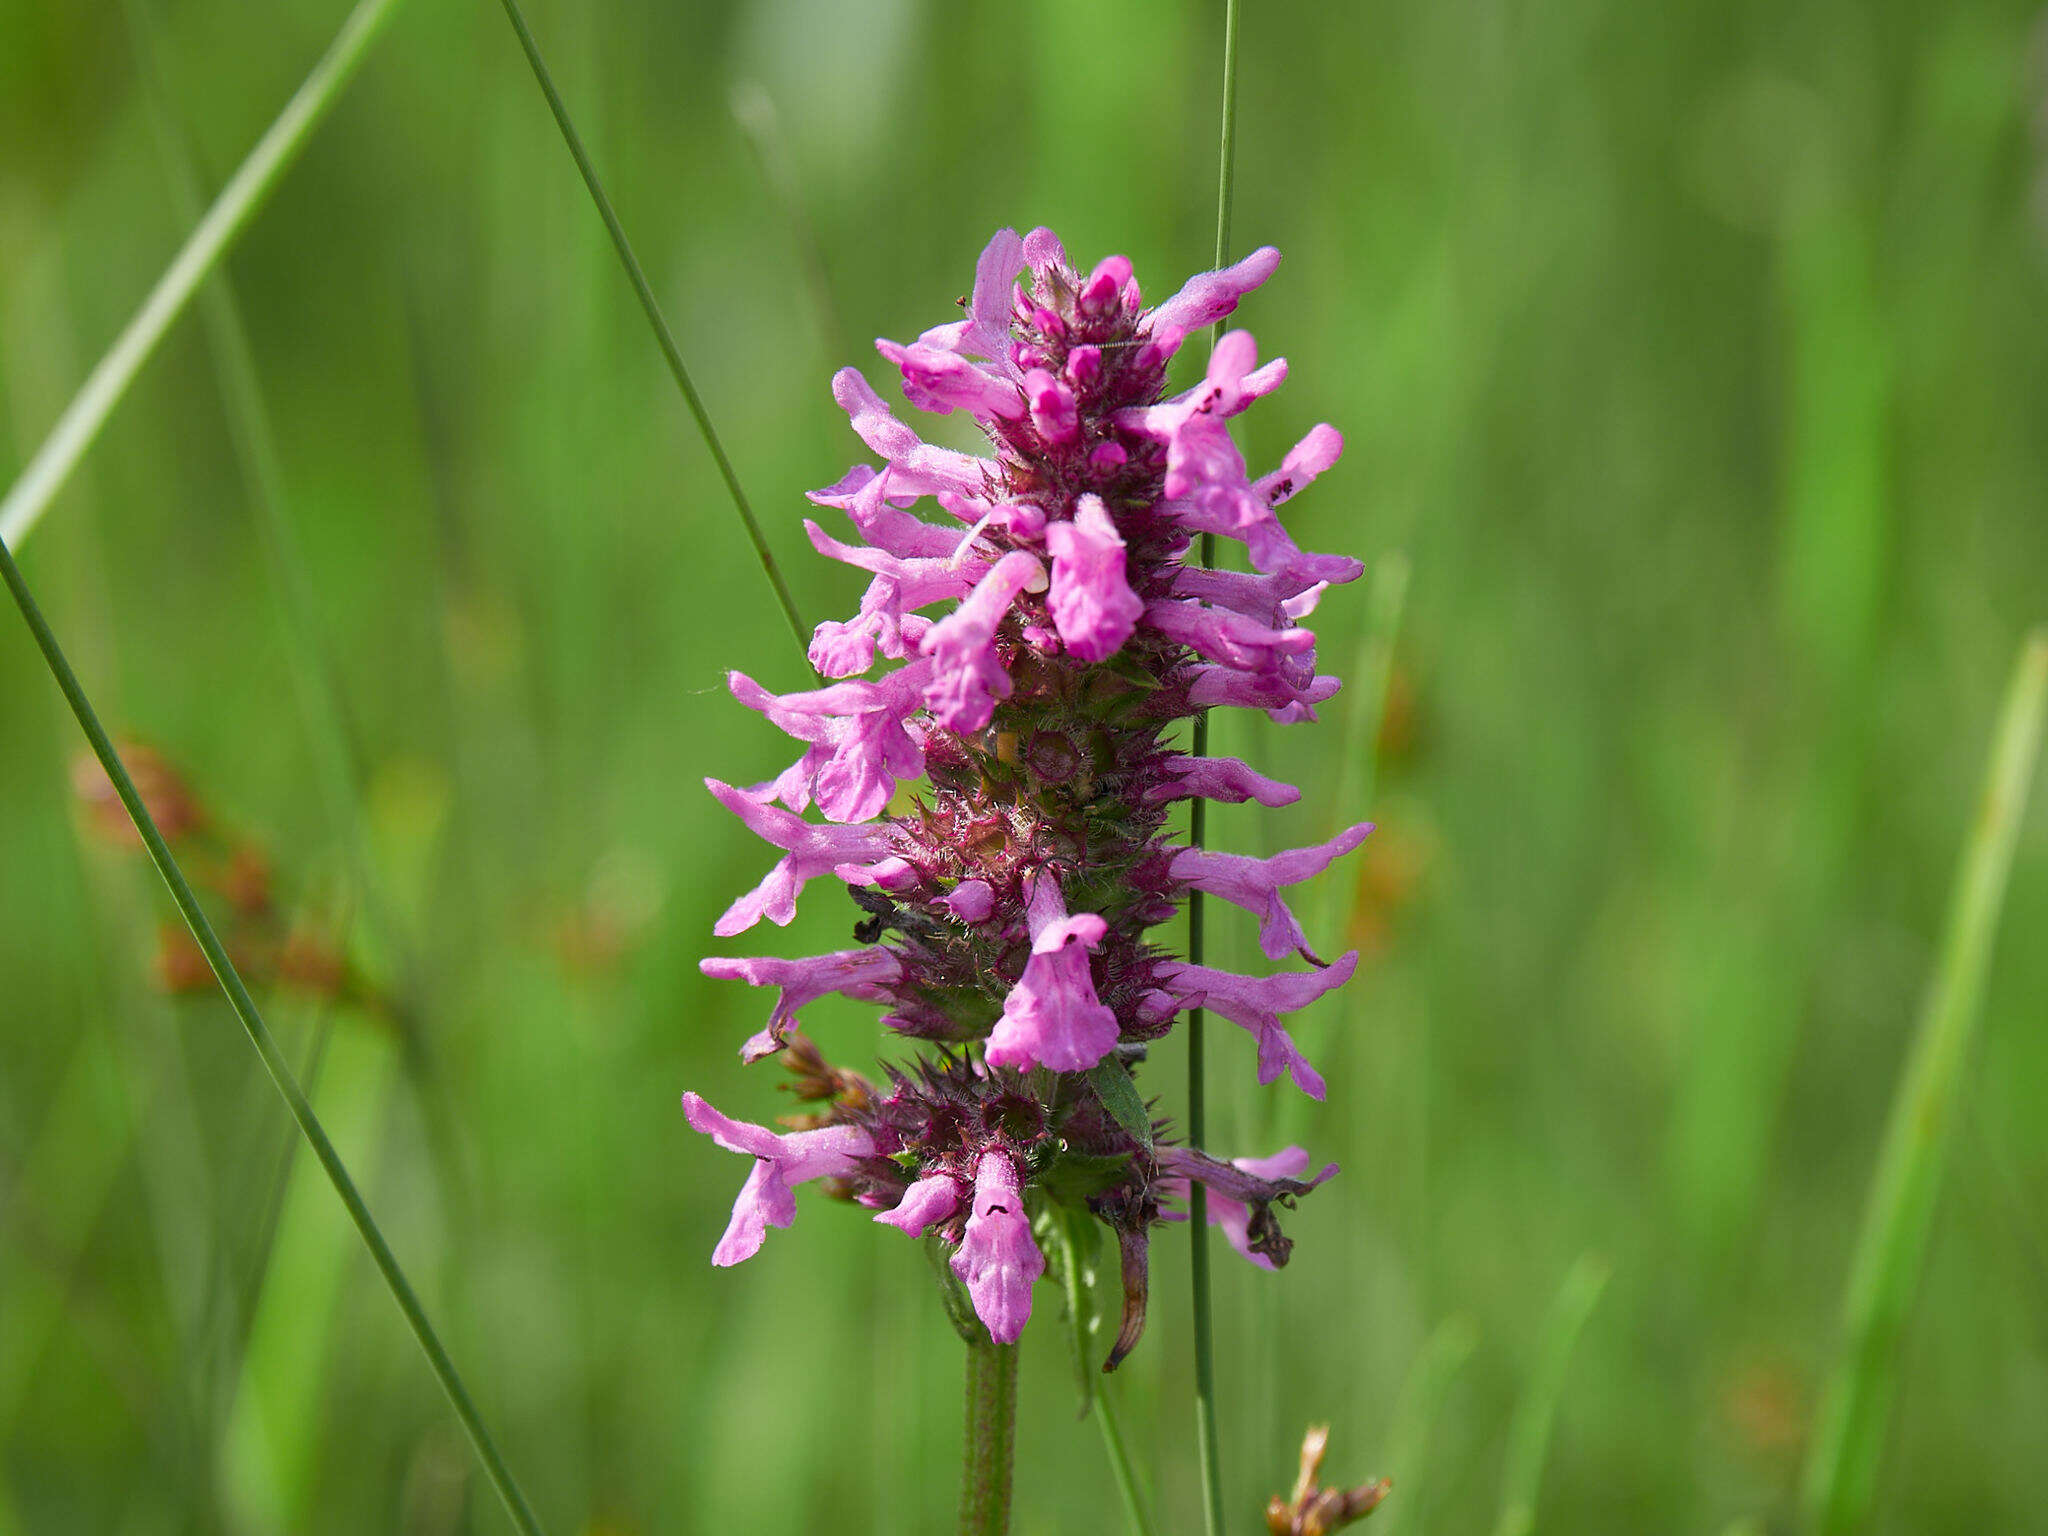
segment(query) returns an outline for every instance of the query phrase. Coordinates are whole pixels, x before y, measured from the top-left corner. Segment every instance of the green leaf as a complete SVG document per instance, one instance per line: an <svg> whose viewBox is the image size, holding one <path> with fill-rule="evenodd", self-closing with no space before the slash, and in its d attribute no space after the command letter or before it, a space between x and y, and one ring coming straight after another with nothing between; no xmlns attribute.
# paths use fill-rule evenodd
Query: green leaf
<svg viewBox="0 0 2048 1536"><path fill-rule="evenodd" d="M1104 1057L1086 1076L1103 1104L1120 1126L1149 1151L1153 1144L1149 1114L1127 1066L1114 1055Z"/></svg>
<svg viewBox="0 0 2048 1536"><path fill-rule="evenodd" d="M1128 1154L1088 1154L1068 1151L1060 1153L1038 1178L1040 1186L1063 1205L1080 1206L1090 1197L1104 1191L1120 1181L1128 1170L1130 1159Z"/></svg>

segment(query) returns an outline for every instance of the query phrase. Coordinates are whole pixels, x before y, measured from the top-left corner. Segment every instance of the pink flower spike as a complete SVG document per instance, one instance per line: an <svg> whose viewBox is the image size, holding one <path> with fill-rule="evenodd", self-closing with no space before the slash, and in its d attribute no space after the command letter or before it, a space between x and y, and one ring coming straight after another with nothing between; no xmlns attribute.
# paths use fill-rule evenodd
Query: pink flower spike
<svg viewBox="0 0 2048 1536"><path fill-rule="evenodd" d="M1280 894L1281 887L1300 883L1322 873L1331 862L1359 846L1374 828L1363 822L1345 830L1325 843L1261 859L1197 848L1185 848L1173 857L1169 871L1175 879L1246 909L1261 919L1260 936L1262 952L1270 959L1284 959L1291 951L1314 963L1321 963L1308 947L1298 921Z"/></svg>
<svg viewBox="0 0 2048 1536"><path fill-rule="evenodd" d="M1188 334L1214 324L1234 312L1242 296L1264 283L1278 267L1281 257L1277 249L1265 246L1231 267L1198 275L1190 279L1178 293L1151 312L1150 337L1170 357Z"/></svg>
<svg viewBox="0 0 2048 1536"><path fill-rule="evenodd" d="M1162 766L1173 778L1152 788L1147 797L1154 803L1194 797L1235 804L1250 800L1271 809L1295 803L1302 797L1299 789L1260 774L1238 759L1177 756L1165 759Z"/></svg>
<svg viewBox="0 0 2048 1536"><path fill-rule="evenodd" d="M1325 1082L1301 1054L1279 1020L1280 1015L1296 1011L1349 980L1356 967L1358 952L1352 949L1327 968L1255 978L1189 964L1166 966L1163 977L1186 1005L1207 1007L1251 1032L1258 1043L1260 1084L1271 1084L1285 1071L1302 1091L1319 1101L1325 1097Z"/></svg>
<svg viewBox="0 0 2048 1536"><path fill-rule="evenodd" d="M781 1135L757 1125L728 1118L695 1093L684 1093L683 1104L689 1125L725 1149L757 1158L734 1205L731 1222L712 1254L713 1265L726 1268L750 1258L759 1250L768 1227L786 1228L794 1222L795 1206L791 1185L816 1178L851 1174L857 1160L875 1153L868 1132L854 1126L833 1126Z"/></svg>
<svg viewBox="0 0 2048 1536"><path fill-rule="evenodd" d="M1080 498L1073 521L1049 525L1045 537L1053 562L1048 605L1062 640L1071 654L1086 662L1102 662L1126 642L1145 607L1126 580L1126 546L1100 498L1089 493Z"/></svg>
<svg viewBox="0 0 2048 1536"><path fill-rule="evenodd" d="M950 1262L954 1272L967 1287L976 1312L996 1343L1011 1344L1020 1336L1030 1314L1032 1285L1045 1269L1045 1262L1033 1239L1015 1166L1006 1151L983 1152L976 1166L973 1204L960 1246Z"/></svg>
<svg viewBox="0 0 2048 1536"><path fill-rule="evenodd" d="M891 951L877 946L797 959L769 957L709 957L700 961L701 973L717 979L742 979L756 986L776 986L780 991L766 1026L743 1045L739 1055L748 1065L782 1050L803 1006L833 992L868 1001L884 1000L889 985L902 977L902 965Z"/></svg>
<svg viewBox="0 0 2048 1536"><path fill-rule="evenodd" d="M919 648L934 664L923 698L941 727L960 733L978 731L990 723L994 700L1009 697L1012 682L996 656L992 637L1019 592L1044 581L1043 567L1035 557L1019 549L1003 556L953 612L933 626Z"/></svg>
<svg viewBox="0 0 2048 1536"><path fill-rule="evenodd" d="M1120 1028L1114 1011L1098 1000L1087 957L1099 946L1108 931L1105 919L1091 912L1067 916L1056 879L1043 871L1033 881L1027 909L1033 948L1020 979L1006 997L1002 1017L988 1036L985 1058L992 1064L1028 1069L1042 1065L1060 1073L1091 1069L1117 1045Z"/></svg>
<svg viewBox="0 0 2048 1536"><path fill-rule="evenodd" d="M764 917L779 926L787 926L794 917L796 896L809 879L833 872L840 864L872 862L886 855L891 834L887 826L849 827L813 824L786 810L757 801L743 791L709 777L704 783L717 799L753 831L785 854L754 889L734 902L713 927L717 937L730 937L751 928Z"/></svg>
<svg viewBox="0 0 2048 1536"><path fill-rule="evenodd" d="M960 1185L950 1174L938 1173L918 1179L909 1186L899 1204L891 1210L878 1213L873 1219L878 1223L894 1226L913 1237L922 1236L929 1227L951 1218L961 1199Z"/></svg>

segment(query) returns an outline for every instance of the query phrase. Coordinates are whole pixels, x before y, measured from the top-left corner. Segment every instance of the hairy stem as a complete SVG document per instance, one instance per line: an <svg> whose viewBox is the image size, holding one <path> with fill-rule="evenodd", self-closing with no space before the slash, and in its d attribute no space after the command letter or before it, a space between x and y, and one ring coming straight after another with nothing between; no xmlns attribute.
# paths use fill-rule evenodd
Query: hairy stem
<svg viewBox="0 0 2048 1536"><path fill-rule="evenodd" d="M964 1414L964 1458L959 1536L1007 1536L1009 1520L1016 1411L1017 1345L998 1345L985 1335L968 1344Z"/></svg>

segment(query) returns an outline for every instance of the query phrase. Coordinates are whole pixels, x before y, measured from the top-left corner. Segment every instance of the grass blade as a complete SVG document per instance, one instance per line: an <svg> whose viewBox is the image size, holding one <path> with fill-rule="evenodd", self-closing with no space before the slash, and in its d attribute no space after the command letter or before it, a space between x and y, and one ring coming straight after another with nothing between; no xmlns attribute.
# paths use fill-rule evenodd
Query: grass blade
<svg viewBox="0 0 2048 1536"><path fill-rule="evenodd" d="M1397 1494L1376 1511L1375 1536L1388 1536L1388 1532L1422 1522L1429 1481L1425 1474L1431 1432L1454 1379L1478 1345L1478 1329L1469 1317L1455 1314L1439 1325L1426 1340L1409 1371L1396 1404L1388 1465Z"/></svg>
<svg viewBox="0 0 2048 1536"><path fill-rule="evenodd" d="M443 1389L516 1527L526 1536L540 1536L540 1527L488 1432L450 1356L263 1019L247 989L140 796L5 542L0 540L0 571L51 671L186 922L277 1089L322 1166Z"/></svg>
<svg viewBox="0 0 2048 1536"><path fill-rule="evenodd" d="M66 482L141 369L204 281L254 217L340 94L399 0L359 0L336 38L206 212L126 328L107 351L0 504L0 543L16 551Z"/></svg>
<svg viewBox="0 0 2048 1536"><path fill-rule="evenodd" d="M1213 1356L1213 1331L1206 1189L1200 1182L1189 1182L1189 1214L1197 1442L1205 1536L1222 1536L1223 1504ZM1219 161L1215 268L1226 266L1233 201L1237 87L1238 0L1226 0ZM1198 1007L1189 1012L1187 1031L1187 1134L1189 1146L1200 1149L1206 1143L1205 1011ZM1203 963L1205 946L1205 906L1202 892L1194 890L1188 896L1188 953L1191 964ZM1190 812L1190 844L1199 850L1206 842L1206 801L1196 796ZM1207 755L1210 719L1206 711L1196 715L1191 748L1196 756ZM1215 561L1214 535L1204 532L1199 539L1199 564L1210 567ZM1220 321L1212 334L1212 348L1224 331Z"/></svg>
<svg viewBox="0 0 2048 1536"><path fill-rule="evenodd" d="M1893 1103L1850 1272L1842 1353L1828 1386L1805 1476L1804 1499L1808 1528L1817 1533L1843 1533L1861 1527L1868 1509L1896 1380L1897 1347L1910 1309L1939 1191L1949 1126L1955 1115L2016 842L2048 712L2048 630L2038 630L2022 646L1999 719L1977 816L1953 889L1941 954Z"/></svg>
<svg viewBox="0 0 2048 1536"><path fill-rule="evenodd" d="M1556 1408L1563 1391L1567 1369L1581 1331L1608 1281L1610 1270L1605 1260L1589 1253L1578 1260L1568 1274L1550 1311L1536 1364L1512 1419L1503 1476L1501 1509L1495 1536L1529 1536L1535 1525L1535 1509Z"/></svg>
<svg viewBox="0 0 2048 1536"><path fill-rule="evenodd" d="M674 379L727 488L736 511L800 649L807 655L810 635L693 381L638 259L569 114L525 18L515 0L502 0L503 6L566 145L598 211Z"/></svg>

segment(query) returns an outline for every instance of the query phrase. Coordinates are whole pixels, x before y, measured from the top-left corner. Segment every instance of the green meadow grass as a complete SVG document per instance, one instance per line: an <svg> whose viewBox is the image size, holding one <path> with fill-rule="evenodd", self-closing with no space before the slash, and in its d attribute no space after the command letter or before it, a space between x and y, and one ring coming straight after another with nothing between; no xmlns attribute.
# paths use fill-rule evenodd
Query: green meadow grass
<svg viewBox="0 0 2048 1536"><path fill-rule="evenodd" d="M1358 865L1304 895L1323 944L1366 943L1361 979L1301 1025L1332 1085L1327 1107L1256 1088L1240 1031L1209 1029L1209 1140L1232 1153L1297 1138L1345 1171L1290 1218L1296 1260L1273 1276L1214 1253L1225 1528L1255 1532L1309 1421L1332 1422L1331 1479L1397 1476L1382 1515L1405 1531L1784 1531L1838 1460L1876 1533L2044 1530L2033 1470L2048 1430L2047 817L2008 794L2011 876L1942 932L2015 649L2048 607L2036 14L2014 5L1318 6L1295 0L1243 8L1234 241L1288 255L1241 317L1294 372L1240 433L1259 464L1323 419L1346 431L1346 461L1289 509L1303 544L1364 555L1372 574L1318 611L1324 653L1360 685L1314 729L1218 722L1218 744L1309 790L1289 812L1214 814L1216 845L1268 852L1361 814L1380 824ZM915 1245L816 1199L743 1270L707 1266L742 1168L682 1125L682 1088L759 1119L776 1097L733 1059L759 1000L696 974L713 918L762 861L697 784L779 769L780 738L724 695L725 668L799 687L807 674L722 482L500 8L417 0L393 13L228 254L194 318L167 325L63 483L19 479L195 225L343 26L346 5L0 0L0 480L49 497L22 564L107 728L179 763L221 823L265 846L307 925L342 934L389 1010L256 996L544 1525L555 1532L947 1530L956 1501L960 1356ZM0 1532L503 1531L507 1520L382 1284L220 996L162 997L147 980L165 901L140 855L88 836L68 790L80 738L24 627L0 625L0 1063ZM1053 223L1078 255L1125 250L1155 297L1210 260L1222 5L750 2L527 12L800 613L842 612L857 580L808 554L801 497L862 455L825 387L850 338L909 334L945 317L997 224ZM1125 1516L1098 1428L1082 1421L1052 1286L1023 1348L1016 1531L1114 1531ZM1151 1332L1114 1383L1142 1500L1163 1532L1199 1522L1185 1248L1157 1244ZM1947 1155L1871 1186L1915 1038L1939 1038ZM872 1058L872 1018L820 1005L813 1032L837 1060ZM775 952L841 943L852 914L813 899ZM1230 911L1210 915L1214 963L1254 967L1256 947ZM1179 1112L1182 1057L1169 1046L1147 1080Z"/></svg>

